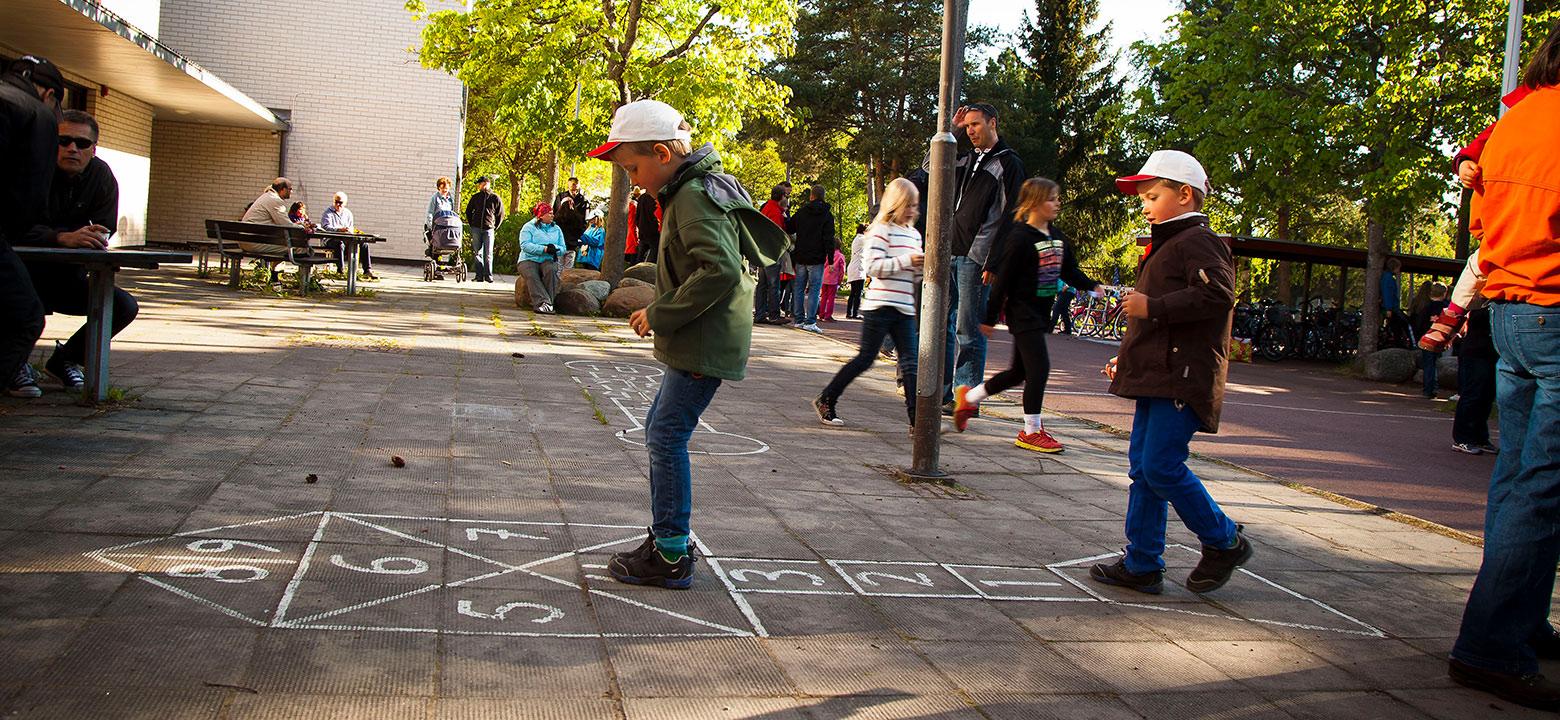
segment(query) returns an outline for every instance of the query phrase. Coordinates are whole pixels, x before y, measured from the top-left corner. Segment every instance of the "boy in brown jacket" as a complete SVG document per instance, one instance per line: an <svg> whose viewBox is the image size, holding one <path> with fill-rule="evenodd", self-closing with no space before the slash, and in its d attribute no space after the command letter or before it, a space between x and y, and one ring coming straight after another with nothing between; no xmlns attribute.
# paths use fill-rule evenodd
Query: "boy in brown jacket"
<svg viewBox="0 0 1560 720"><path fill-rule="evenodd" d="M1124 556L1113 564L1094 564L1089 575L1096 581L1152 594L1162 593L1165 534L1169 505L1202 542L1202 558L1184 584L1193 592L1204 593L1219 589L1253 553L1253 546L1213 500L1198 477L1186 466L1191 438L1199 430L1216 433L1225 383L1234 298L1234 274L1231 250L1209 227L1208 217L1200 211L1210 188L1205 170L1191 155L1177 151L1155 151L1139 174L1116 180L1122 193L1139 195L1153 240L1140 264L1135 290L1122 301L1130 322L1118 356L1111 359L1102 372L1111 379L1110 393L1137 400L1128 456L1131 481L1125 527L1128 542Z"/></svg>

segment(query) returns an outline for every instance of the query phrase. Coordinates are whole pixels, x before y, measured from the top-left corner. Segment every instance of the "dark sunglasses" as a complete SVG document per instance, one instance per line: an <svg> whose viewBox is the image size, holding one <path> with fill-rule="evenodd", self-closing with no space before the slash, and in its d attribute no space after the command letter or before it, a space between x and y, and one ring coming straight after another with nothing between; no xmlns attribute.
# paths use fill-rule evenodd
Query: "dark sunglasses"
<svg viewBox="0 0 1560 720"><path fill-rule="evenodd" d="M93 146L96 142L88 138L62 135L58 139L58 144L62 149L74 143L77 149L84 150Z"/></svg>

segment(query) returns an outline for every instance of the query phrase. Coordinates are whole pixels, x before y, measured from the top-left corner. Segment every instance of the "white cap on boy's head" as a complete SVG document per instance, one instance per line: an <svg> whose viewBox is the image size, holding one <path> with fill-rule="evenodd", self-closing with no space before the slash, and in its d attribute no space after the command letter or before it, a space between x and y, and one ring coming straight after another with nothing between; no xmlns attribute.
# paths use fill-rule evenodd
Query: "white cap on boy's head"
<svg viewBox="0 0 1560 720"><path fill-rule="evenodd" d="M615 113L607 142L586 154L591 158L604 159L623 142L680 140L691 143L691 132L680 127L684 124L684 118L677 110L665 103L654 100L639 100L622 106Z"/></svg>
<svg viewBox="0 0 1560 720"><path fill-rule="evenodd" d="M1188 153L1174 150L1161 150L1153 152L1138 174L1116 179L1116 185L1119 191L1128 195L1137 195L1137 184L1141 182L1161 178L1183 183L1199 189L1208 195L1212 192L1207 173L1199 162Z"/></svg>

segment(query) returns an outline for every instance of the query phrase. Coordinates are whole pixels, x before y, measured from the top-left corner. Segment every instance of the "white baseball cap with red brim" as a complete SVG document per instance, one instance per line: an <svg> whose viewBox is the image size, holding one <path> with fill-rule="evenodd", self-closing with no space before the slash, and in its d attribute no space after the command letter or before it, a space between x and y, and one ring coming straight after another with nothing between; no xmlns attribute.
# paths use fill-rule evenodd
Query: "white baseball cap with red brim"
<svg viewBox="0 0 1560 720"><path fill-rule="evenodd" d="M691 143L691 132L681 128L685 120L682 115L668 104L654 100L639 100L622 106L615 113L607 142L586 154L589 158L606 159L621 143L630 142L680 140Z"/></svg>
<svg viewBox="0 0 1560 720"><path fill-rule="evenodd" d="M1208 194L1212 192L1207 173L1199 162L1188 153L1174 150L1160 150L1153 152L1138 174L1119 178L1115 181L1118 190L1124 194L1133 195L1137 194L1137 183L1161 178L1187 184L1199 189Z"/></svg>

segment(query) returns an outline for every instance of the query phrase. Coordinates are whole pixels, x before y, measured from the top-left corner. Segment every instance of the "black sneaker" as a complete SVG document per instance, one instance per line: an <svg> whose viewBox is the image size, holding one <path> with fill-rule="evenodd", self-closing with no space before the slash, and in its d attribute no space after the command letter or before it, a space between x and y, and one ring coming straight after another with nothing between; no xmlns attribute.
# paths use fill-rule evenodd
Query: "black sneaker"
<svg viewBox="0 0 1560 720"><path fill-rule="evenodd" d="M1119 559L1111 565L1096 564L1091 567L1089 572L1090 578L1100 583L1122 587L1148 594L1161 594L1163 590L1163 572L1133 573L1126 568L1123 559Z"/></svg>
<svg viewBox="0 0 1560 720"><path fill-rule="evenodd" d="M835 410L835 400L818 397L813 400L812 404L820 421L824 424L838 426L845 425L844 421L837 416Z"/></svg>
<svg viewBox="0 0 1560 720"><path fill-rule="evenodd" d="M686 589L692 586L696 558L690 545L688 553L675 562L667 562L655 546L653 534L647 533L647 540L634 550L613 555L608 564L608 572L619 582L636 585L655 585L670 589Z"/></svg>
<svg viewBox="0 0 1560 720"><path fill-rule="evenodd" d="M1541 674L1521 675L1501 673L1471 666L1454 658L1449 660L1449 676L1455 682L1461 685L1486 692L1516 704L1531 708L1553 712L1560 711L1560 685L1550 681Z"/></svg>
<svg viewBox="0 0 1560 720"><path fill-rule="evenodd" d="M35 372L29 362L22 362L6 386L6 394L12 397L23 398L41 398L42 392L38 386Z"/></svg>
<svg viewBox="0 0 1560 720"><path fill-rule="evenodd" d="M1195 593L1207 593L1219 589L1229 580L1235 570L1249 560L1255 552L1253 546L1243 534L1244 526L1237 524L1237 541L1235 547L1227 549L1213 548L1206 545L1202 545L1202 556L1198 564L1189 575L1185 583L1186 588Z"/></svg>
<svg viewBox="0 0 1560 720"><path fill-rule="evenodd" d="M45 364L45 370L51 375L60 380L63 387L68 391L79 392L84 389L84 370L81 365L64 360L60 352L60 343L56 343L55 352Z"/></svg>

